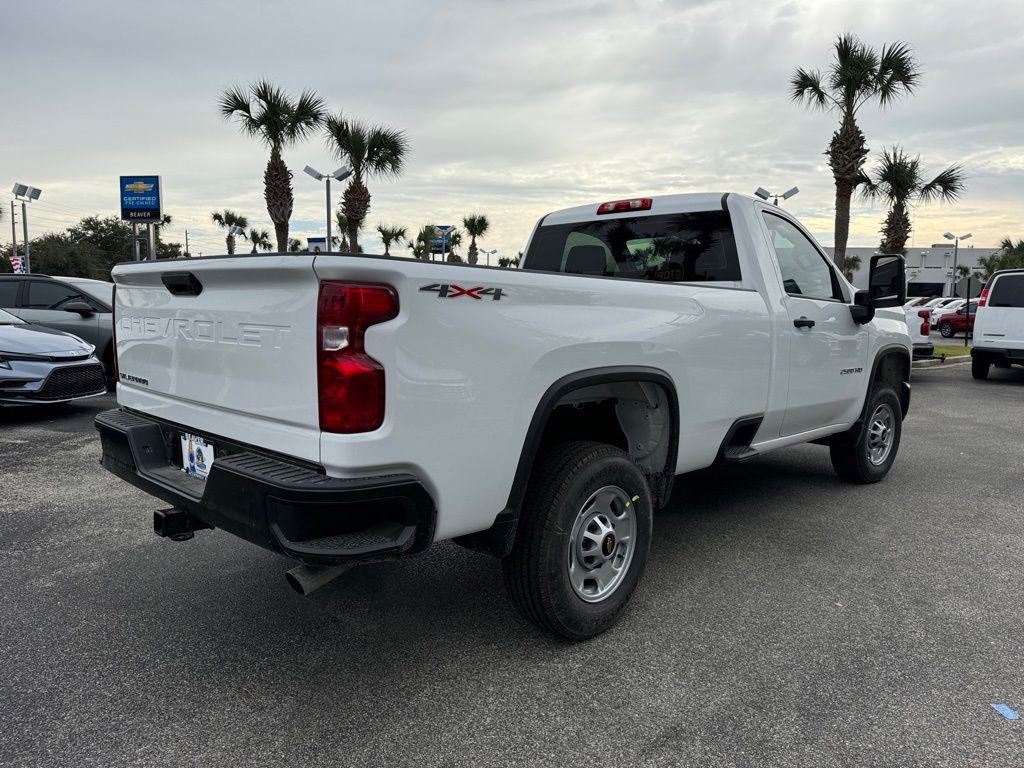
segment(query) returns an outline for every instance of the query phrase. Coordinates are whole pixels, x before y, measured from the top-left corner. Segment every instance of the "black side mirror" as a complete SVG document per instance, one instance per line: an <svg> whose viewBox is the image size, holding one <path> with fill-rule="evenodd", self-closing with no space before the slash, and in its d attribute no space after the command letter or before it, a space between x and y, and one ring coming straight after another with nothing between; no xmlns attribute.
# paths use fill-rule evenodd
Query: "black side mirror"
<svg viewBox="0 0 1024 768"><path fill-rule="evenodd" d="M873 319L876 307L902 307L906 302L905 260L901 255L875 255L870 258L869 289L856 291L853 304L850 308L851 316L855 323L861 324L869 322Z"/></svg>
<svg viewBox="0 0 1024 768"><path fill-rule="evenodd" d="M871 257L868 287L871 303L875 308L901 306L906 302L906 292L905 259L899 255L876 255Z"/></svg>
<svg viewBox="0 0 1024 768"><path fill-rule="evenodd" d="M61 308L67 312L74 312L83 317L90 317L95 314L95 310L87 303L83 301L70 301Z"/></svg>

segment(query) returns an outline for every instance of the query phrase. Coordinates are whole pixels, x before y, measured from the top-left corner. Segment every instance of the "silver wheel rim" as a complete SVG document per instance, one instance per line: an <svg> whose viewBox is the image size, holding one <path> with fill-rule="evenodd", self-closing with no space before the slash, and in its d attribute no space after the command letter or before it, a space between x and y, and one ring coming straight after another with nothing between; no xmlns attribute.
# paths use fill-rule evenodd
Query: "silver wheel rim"
<svg viewBox="0 0 1024 768"><path fill-rule="evenodd" d="M604 486L593 493L582 506L572 527L568 545L567 561L569 580L576 595L585 602L594 603L602 601L612 595L621 584L630 567L634 551L637 524L634 504L627 492L618 486Z"/></svg>
<svg viewBox="0 0 1024 768"><path fill-rule="evenodd" d="M869 429L867 446L868 458L873 465L880 465L884 463L890 454L893 445L895 417L891 407L887 404L881 404L876 408L869 421Z"/></svg>

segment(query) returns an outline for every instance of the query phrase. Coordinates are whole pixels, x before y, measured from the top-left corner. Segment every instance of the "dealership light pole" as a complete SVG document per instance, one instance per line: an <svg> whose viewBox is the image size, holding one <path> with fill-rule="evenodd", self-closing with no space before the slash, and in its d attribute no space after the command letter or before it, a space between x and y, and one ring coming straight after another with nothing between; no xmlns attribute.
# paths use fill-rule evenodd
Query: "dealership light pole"
<svg viewBox="0 0 1024 768"><path fill-rule="evenodd" d="M481 253L485 254L487 266L490 266L490 256L497 253L497 249L489 249L491 250L481 248L479 249Z"/></svg>
<svg viewBox="0 0 1024 768"><path fill-rule="evenodd" d="M972 233L967 233L959 236L947 231L943 235L946 239L954 241L954 252L953 275L953 280L951 294L955 296L956 292L958 255L958 245L961 240L966 240L972 237Z"/></svg>
<svg viewBox="0 0 1024 768"><path fill-rule="evenodd" d="M28 236L27 215L27 203L38 199L41 193L41 189L18 183L16 183L12 190L14 196L22 202L22 215L24 246L24 252L25 256L23 270L26 274L30 272L30 248Z"/></svg>
<svg viewBox="0 0 1024 768"><path fill-rule="evenodd" d="M329 175L322 174L308 165L303 169L305 173L317 180L326 180L326 209L327 231L326 248L328 253L331 253L332 227L331 184L332 178L336 180L341 181L352 175L352 169L346 166L339 168Z"/></svg>
<svg viewBox="0 0 1024 768"><path fill-rule="evenodd" d="M783 193L772 193L762 187L758 187L755 191L754 195L766 201L770 198L774 197L774 205L778 206L780 195L784 201L796 195L799 191L798 187L795 186Z"/></svg>

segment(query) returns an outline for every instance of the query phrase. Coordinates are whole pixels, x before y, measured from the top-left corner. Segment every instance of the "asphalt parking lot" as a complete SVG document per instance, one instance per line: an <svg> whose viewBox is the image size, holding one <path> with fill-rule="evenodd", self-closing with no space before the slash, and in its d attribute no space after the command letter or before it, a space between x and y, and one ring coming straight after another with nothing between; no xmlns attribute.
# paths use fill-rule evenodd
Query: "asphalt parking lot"
<svg viewBox="0 0 1024 768"><path fill-rule="evenodd" d="M0 606L0 766L590 765L911 766L1024 764L1024 720L1007 721L990 707L1001 702L1024 714L1024 508L1021 491L1024 370L994 371L986 383L971 380L968 366L915 370L913 401L897 463L885 483L869 487L846 486L833 475L825 448L807 446L681 478L671 507L658 515L649 569L623 621L609 633L579 646L556 641L521 621L504 596L498 562L445 543L416 560L357 568L308 599L294 594L283 580L286 560L215 530L174 544L151 533L152 499L102 472L92 416L114 402L108 397L61 409L8 409L0 412L0 517L3 531Z"/></svg>

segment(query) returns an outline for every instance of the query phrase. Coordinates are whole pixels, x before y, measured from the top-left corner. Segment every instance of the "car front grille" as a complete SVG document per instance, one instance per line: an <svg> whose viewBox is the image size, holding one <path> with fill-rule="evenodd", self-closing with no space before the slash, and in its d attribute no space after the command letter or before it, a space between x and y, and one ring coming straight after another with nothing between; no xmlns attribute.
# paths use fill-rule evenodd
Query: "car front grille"
<svg viewBox="0 0 1024 768"><path fill-rule="evenodd" d="M37 399L48 400L61 400L99 393L105 391L106 386L102 366L98 364L62 367L53 370L47 378L42 388L33 396Z"/></svg>

